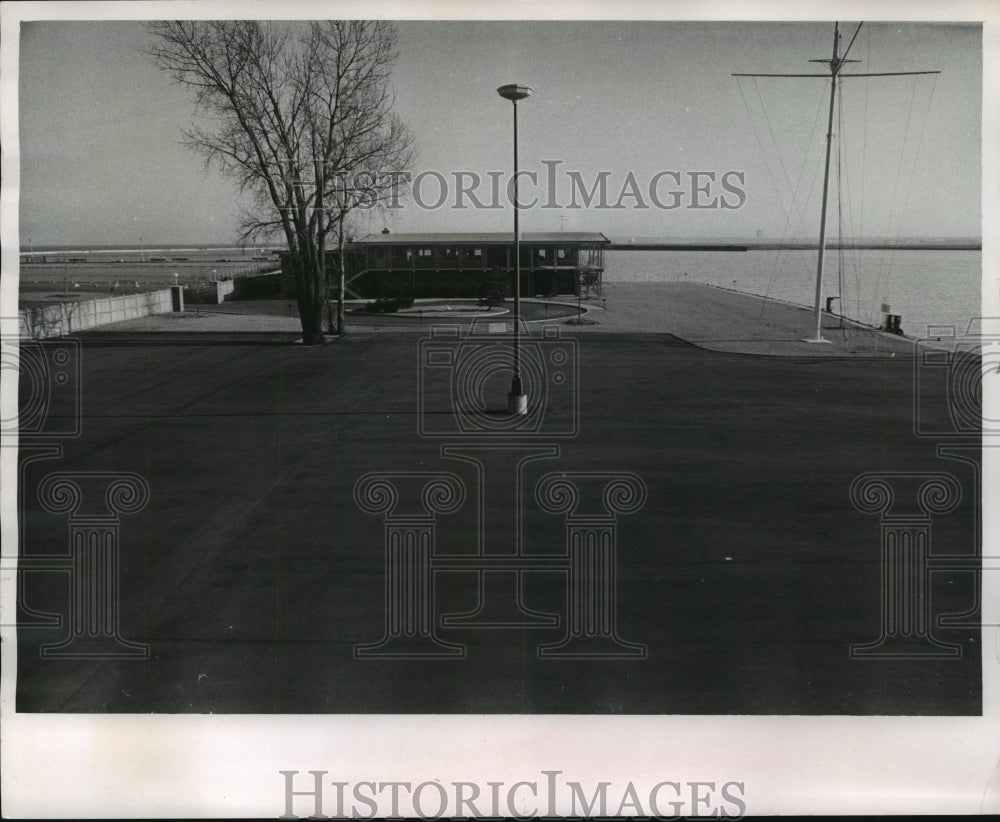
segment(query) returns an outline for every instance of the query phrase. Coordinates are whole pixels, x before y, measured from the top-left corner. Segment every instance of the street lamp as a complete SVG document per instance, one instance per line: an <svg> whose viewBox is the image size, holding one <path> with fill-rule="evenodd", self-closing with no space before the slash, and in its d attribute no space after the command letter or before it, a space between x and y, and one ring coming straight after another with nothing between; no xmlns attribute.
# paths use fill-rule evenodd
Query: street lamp
<svg viewBox="0 0 1000 822"><path fill-rule="evenodd" d="M519 219L518 176L517 102L530 96L534 90L530 87L516 84L500 86L497 91L500 96L511 101L513 105L514 189L514 224L515 270L514 310L515 317L514 336L514 370L510 391L507 397L507 410L510 415L527 415L527 397L524 393L521 379L520 368L520 253Z"/></svg>

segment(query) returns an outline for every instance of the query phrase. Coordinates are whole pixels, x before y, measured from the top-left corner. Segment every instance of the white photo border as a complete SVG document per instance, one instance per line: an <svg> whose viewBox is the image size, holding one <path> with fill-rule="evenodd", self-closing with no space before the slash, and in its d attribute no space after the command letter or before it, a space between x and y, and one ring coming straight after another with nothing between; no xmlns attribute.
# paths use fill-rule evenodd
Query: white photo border
<svg viewBox="0 0 1000 822"><path fill-rule="evenodd" d="M660 716L108 715L22 714L15 713L16 637L7 628L2 645L3 680L0 686L3 810L8 817L218 817L277 816L285 810L282 770L326 770L330 781L478 782L544 780L543 771L557 770L584 785L735 780L744 783L749 814L805 814L998 813L1000 803L1000 631L983 628L983 717ZM18 237L17 71L19 22L34 19L131 19L247 17L315 18L328 16L400 19L546 19L819 20L842 19L983 21L983 272L1000 272L998 193L1000 189L1000 3L965 0L896 3L779 1L773 2L484 2L293 2L244 2L11 2L2 4L2 120L3 170L0 332L16 336ZM2 449L0 507L4 545L16 544L15 449ZM1000 574L985 573L983 622L1000 624ZM984 554L999 555L1000 506L984 505ZM985 449L983 500L1000 499L1000 474L994 449ZM982 315L1000 314L997 283L983 275ZM5 572L0 593L5 625L14 606L14 575ZM16 398L16 381L4 370L2 396L5 407ZM1000 408L1000 397L984 394L984 409Z"/></svg>

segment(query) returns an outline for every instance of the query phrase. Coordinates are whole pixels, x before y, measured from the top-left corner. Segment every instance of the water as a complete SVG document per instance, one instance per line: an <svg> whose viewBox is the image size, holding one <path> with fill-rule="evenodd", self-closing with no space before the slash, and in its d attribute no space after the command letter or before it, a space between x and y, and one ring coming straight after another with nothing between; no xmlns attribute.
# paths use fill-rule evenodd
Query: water
<svg viewBox="0 0 1000 822"><path fill-rule="evenodd" d="M843 254L843 314L874 326L881 323L881 304L888 303L891 313L901 315L903 332L913 337L924 336L928 325L956 325L963 331L971 318L981 316L981 252L977 250L902 250L844 249ZM814 250L781 249L740 252L617 251L605 252L605 282L651 282L688 281L705 283L808 306L814 303L817 256ZM824 298L838 294L838 250L828 250L824 266ZM838 311L838 301L833 301L834 312Z"/></svg>

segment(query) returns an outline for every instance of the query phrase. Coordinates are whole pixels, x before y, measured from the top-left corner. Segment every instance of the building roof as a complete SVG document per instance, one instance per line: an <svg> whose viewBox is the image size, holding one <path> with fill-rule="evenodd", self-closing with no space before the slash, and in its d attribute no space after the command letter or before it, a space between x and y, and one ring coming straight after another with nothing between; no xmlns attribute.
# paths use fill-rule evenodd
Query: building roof
<svg viewBox="0 0 1000 822"><path fill-rule="evenodd" d="M484 232L446 233L411 233L369 234L351 241L354 245L431 244L466 244L470 243L495 244L508 244L514 241L513 232ZM531 243L610 243L607 237L599 232L580 232L559 231L555 232L522 232L520 241Z"/></svg>

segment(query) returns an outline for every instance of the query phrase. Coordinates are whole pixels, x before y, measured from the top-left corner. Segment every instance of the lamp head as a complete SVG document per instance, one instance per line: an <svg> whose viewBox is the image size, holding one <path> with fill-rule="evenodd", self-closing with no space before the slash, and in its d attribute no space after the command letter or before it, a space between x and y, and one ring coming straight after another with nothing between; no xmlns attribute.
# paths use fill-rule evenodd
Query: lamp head
<svg viewBox="0 0 1000 822"><path fill-rule="evenodd" d="M497 90L498 94L504 98L515 102L523 99L529 96L533 93L533 89L527 86L515 84L509 84L499 87Z"/></svg>

